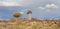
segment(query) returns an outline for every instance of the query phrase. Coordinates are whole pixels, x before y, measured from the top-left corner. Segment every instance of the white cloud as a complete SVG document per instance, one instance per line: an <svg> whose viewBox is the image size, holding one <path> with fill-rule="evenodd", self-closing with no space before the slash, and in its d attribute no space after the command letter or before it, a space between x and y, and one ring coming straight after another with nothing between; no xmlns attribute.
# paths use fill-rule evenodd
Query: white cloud
<svg viewBox="0 0 60 29"><path fill-rule="evenodd" d="M0 6L19 6L19 4L15 2L8 2L2 1L1 3L0 1Z"/></svg>
<svg viewBox="0 0 60 29"><path fill-rule="evenodd" d="M53 8L57 8L59 7L54 4L48 4L44 7L47 8L52 9Z"/></svg>
<svg viewBox="0 0 60 29"><path fill-rule="evenodd" d="M58 6L54 4L48 4L43 7L39 7L39 8L44 9L53 9L58 8Z"/></svg>
<svg viewBox="0 0 60 29"><path fill-rule="evenodd" d="M53 10L58 8L58 6L54 4L47 4L43 7L38 7L41 9L45 10L45 11L49 12Z"/></svg>
<svg viewBox="0 0 60 29"><path fill-rule="evenodd" d="M24 14L24 12L19 12L22 14Z"/></svg>
<svg viewBox="0 0 60 29"><path fill-rule="evenodd" d="M27 5L31 5L33 2L26 0L4 0L0 1L0 6L22 6Z"/></svg>
<svg viewBox="0 0 60 29"><path fill-rule="evenodd" d="M46 8L40 7L38 8L44 9Z"/></svg>

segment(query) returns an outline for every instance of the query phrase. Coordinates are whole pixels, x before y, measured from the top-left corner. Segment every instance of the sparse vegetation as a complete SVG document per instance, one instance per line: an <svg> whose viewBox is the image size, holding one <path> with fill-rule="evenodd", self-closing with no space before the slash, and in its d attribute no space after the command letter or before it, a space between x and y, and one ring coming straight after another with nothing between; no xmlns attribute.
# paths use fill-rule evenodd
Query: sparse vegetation
<svg viewBox="0 0 60 29"><path fill-rule="evenodd" d="M31 20L25 19L27 20L23 20L19 19L21 20L17 19L17 23L16 21L12 22L11 23L12 18L10 21L4 21L0 22L0 28L3 29L5 28L6 29L60 29L60 25L59 27L60 23L59 25L60 21L60 20L46 20L48 21L44 20L37 20L39 19L35 20ZM13 20L15 20L14 18ZM19 20L19 21L18 22L18 20ZM3 27L4 28L2 28L2 27Z"/></svg>

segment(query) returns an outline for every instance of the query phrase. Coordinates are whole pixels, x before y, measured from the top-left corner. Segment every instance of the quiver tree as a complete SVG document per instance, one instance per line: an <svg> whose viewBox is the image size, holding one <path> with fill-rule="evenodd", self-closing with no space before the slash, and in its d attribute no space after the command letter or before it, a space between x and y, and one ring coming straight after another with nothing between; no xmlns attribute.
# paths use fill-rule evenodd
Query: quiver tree
<svg viewBox="0 0 60 29"><path fill-rule="evenodd" d="M32 10L28 10L27 13L28 15L28 19L32 20L31 19Z"/></svg>
<svg viewBox="0 0 60 29"><path fill-rule="evenodd" d="M18 18L19 19L20 16L22 16L23 12L16 12L12 15L17 18L14 19L16 19L16 23Z"/></svg>
<svg viewBox="0 0 60 29"><path fill-rule="evenodd" d="M19 18L21 16L22 16L23 13L21 12L15 12L13 15L14 17Z"/></svg>

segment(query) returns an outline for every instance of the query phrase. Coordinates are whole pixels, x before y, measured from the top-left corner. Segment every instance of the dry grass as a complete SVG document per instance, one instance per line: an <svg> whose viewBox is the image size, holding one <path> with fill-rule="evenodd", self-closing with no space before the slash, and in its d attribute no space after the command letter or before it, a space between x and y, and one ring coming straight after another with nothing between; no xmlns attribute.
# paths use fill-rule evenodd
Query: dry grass
<svg viewBox="0 0 60 29"><path fill-rule="evenodd" d="M14 17L14 19L11 19L7 21L0 21L0 29L60 29L60 20L39 20L34 19L30 20L21 18L23 19L17 19L17 21Z"/></svg>

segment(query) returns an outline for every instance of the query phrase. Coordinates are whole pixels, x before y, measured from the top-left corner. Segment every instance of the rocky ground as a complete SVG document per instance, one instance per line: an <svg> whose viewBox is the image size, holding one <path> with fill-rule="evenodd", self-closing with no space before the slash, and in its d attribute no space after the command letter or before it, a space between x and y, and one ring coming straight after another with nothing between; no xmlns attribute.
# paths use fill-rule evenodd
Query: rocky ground
<svg viewBox="0 0 60 29"><path fill-rule="evenodd" d="M25 19L21 18L22 19L10 18L12 19L5 21L7 20L0 20L0 29L60 29L60 20L42 20L34 19L34 18L31 20L27 19L23 18Z"/></svg>

